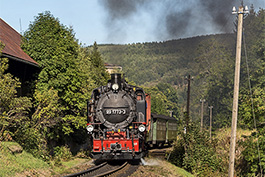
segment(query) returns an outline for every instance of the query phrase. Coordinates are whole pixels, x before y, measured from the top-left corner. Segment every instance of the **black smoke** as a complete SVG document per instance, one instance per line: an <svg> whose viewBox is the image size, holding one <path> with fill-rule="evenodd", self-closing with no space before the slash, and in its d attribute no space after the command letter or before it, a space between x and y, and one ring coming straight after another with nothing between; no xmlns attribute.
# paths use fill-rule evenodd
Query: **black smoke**
<svg viewBox="0 0 265 177"><path fill-rule="evenodd" d="M147 24L142 24L142 28L147 28L147 36L150 36L150 40L154 40L160 41L179 38L183 38L192 36L219 33L228 33L233 31L234 27L233 23L235 20L235 15L231 15L232 7L241 5L241 0L99 0L100 3L104 8L107 13L106 23L105 23L109 33L108 35L110 39L116 39L116 41L121 41L131 35L134 35L133 30L133 25L140 25L144 15L144 17L148 16L152 24L149 29ZM256 4L264 0L248 0L248 2L243 2L249 6L251 3ZM149 39L142 39L145 40Z"/></svg>
<svg viewBox="0 0 265 177"><path fill-rule="evenodd" d="M129 16L134 14L136 12L140 5L144 3L144 0L106 0L102 1L102 3L105 8L108 12L109 16L110 19L115 21L120 19L129 17Z"/></svg>
<svg viewBox="0 0 265 177"><path fill-rule="evenodd" d="M231 32L229 26L225 24L229 23L227 22L231 23L231 21L228 21L227 17L231 16L232 7L236 5L236 1L234 0L219 0L215 1L211 0L201 0L200 2L203 8L213 19L212 21L218 28L222 27L225 28L221 31L224 32Z"/></svg>
<svg viewBox="0 0 265 177"><path fill-rule="evenodd" d="M178 36L180 34L184 34L187 29L189 25L190 20L191 12L190 10L184 10L186 11L177 12L173 12L167 15L166 14L165 20L167 32L171 36Z"/></svg>

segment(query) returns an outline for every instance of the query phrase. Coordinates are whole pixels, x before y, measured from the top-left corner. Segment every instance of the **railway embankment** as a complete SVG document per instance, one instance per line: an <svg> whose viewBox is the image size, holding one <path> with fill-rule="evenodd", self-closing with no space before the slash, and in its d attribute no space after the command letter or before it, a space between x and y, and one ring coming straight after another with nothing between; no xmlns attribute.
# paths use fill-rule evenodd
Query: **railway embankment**
<svg viewBox="0 0 265 177"><path fill-rule="evenodd" d="M30 176L34 174L43 174L42 176L46 175L50 175L51 173L49 166L49 164L39 159L33 157L33 155L24 151L20 145L18 143L14 142L0 142L0 176ZM17 175L20 174L22 175Z"/></svg>
<svg viewBox="0 0 265 177"><path fill-rule="evenodd" d="M51 159L52 160L44 161L35 157L31 154L23 150L23 149L18 143L14 142L0 142L0 176L14 176L25 177L29 176L34 177L49 177L51 176L56 177L62 176L66 174L77 172L86 168L92 165L92 160L87 158L81 158L78 156L74 157L67 161L63 161L59 164L56 164L56 161Z"/></svg>

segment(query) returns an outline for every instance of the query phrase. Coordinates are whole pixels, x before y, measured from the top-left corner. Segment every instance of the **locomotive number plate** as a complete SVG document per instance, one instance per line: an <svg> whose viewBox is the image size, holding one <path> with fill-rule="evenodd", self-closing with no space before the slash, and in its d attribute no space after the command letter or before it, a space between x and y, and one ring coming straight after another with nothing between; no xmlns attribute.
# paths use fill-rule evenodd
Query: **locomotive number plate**
<svg viewBox="0 0 265 177"><path fill-rule="evenodd" d="M109 109L105 111L107 112L106 113L107 115L114 114L122 115L123 113L123 115L126 114L126 110L124 109Z"/></svg>

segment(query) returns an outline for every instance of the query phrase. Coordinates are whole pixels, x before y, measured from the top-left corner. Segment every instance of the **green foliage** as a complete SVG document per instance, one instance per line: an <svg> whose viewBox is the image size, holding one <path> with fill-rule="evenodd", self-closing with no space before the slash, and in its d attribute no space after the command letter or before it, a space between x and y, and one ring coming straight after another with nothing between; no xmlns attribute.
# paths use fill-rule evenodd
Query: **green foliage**
<svg viewBox="0 0 265 177"><path fill-rule="evenodd" d="M38 148L41 140L39 132L36 128L31 127L32 123L34 125L30 118L30 110L32 106L31 100L27 97L17 97L17 90L21 84L18 79L13 77L10 73L5 73L8 67L8 59L4 58L0 58L0 129L0 137L1 137L0 141L7 139L11 136L18 142L22 145L24 149L31 153L36 154L40 152L40 149L44 149L42 147Z"/></svg>
<svg viewBox="0 0 265 177"><path fill-rule="evenodd" d="M93 75L92 77L94 81L95 81L97 85L104 85L109 78L109 76L106 71L106 69L103 62L100 52L98 51L98 47L96 42L95 42L89 56L89 59L91 63L91 67Z"/></svg>
<svg viewBox="0 0 265 177"><path fill-rule="evenodd" d="M145 92L149 94L151 97L151 112L153 113L165 115L169 115L168 108L169 110L169 100L167 100L167 97L156 87L150 87L148 88L144 88Z"/></svg>
<svg viewBox="0 0 265 177"><path fill-rule="evenodd" d="M21 122L26 121L29 119L29 113L30 109L32 106L30 99L27 97L17 97L17 90L20 86L21 84L18 79L13 77L10 73L4 74L5 71L8 67L8 59L4 58L0 58L0 137L1 137L0 141L1 141L6 138L4 137L9 134L13 135L16 133L16 129L22 127Z"/></svg>
<svg viewBox="0 0 265 177"><path fill-rule="evenodd" d="M243 95L242 98L242 103L240 107L240 112L243 119L239 122L242 124L246 127L252 129L254 128L254 120L252 106L252 100L253 102L253 106L255 118L256 123L258 123L265 122L265 105L264 100L265 96L265 92L264 88L255 87L253 91L252 97L251 99L250 95Z"/></svg>
<svg viewBox="0 0 265 177"><path fill-rule="evenodd" d="M245 176L260 176L260 175L265 173L265 138L264 136L265 132L265 128L258 128L258 132L255 132L244 141L243 140L240 144L244 149L242 152L241 163L239 164L240 170L240 175Z"/></svg>
<svg viewBox="0 0 265 177"><path fill-rule="evenodd" d="M239 111L241 119L240 118L240 123L249 128L252 129L254 128L254 122L253 111L254 111L256 122L259 123L264 122L265 108L264 100L264 96L265 76L265 25L264 18L265 20L265 10L261 10L256 14L250 14L246 20L247 26L248 31L246 31L246 41L249 41L248 50L249 51L248 56L249 67L252 91L252 98L249 90L248 79L247 73L243 73L243 77L241 78L246 78L244 87L241 90L241 103L239 107ZM253 105L254 110L252 110L252 101Z"/></svg>
<svg viewBox="0 0 265 177"><path fill-rule="evenodd" d="M55 166L59 166L62 165L62 161L67 161L71 160L72 156L72 153L71 153L69 148L66 146L61 146L63 147L57 146L54 149L54 156Z"/></svg>
<svg viewBox="0 0 265 177"><path fill-rule="evenodd" d="M32 117L37 122L38 126L45 127L45 129L53 127L66 134L72 133L74 129L78 129L85 126L85 121L86 101L95 82L92 77L91 74L97 75L99 73L94 72L90 72L91 67L91 61L94 61L94 58L89 61L89 55L78 44L72 29L60 24L59 20L53 17L49 11L44 13L41 13L36 17L34 22L30 25L28 30L24 34L23 49L34 59L38 62L41 68L41 71L39 75L34 97L36 101L36 110ZM88 65L84 63L88 61ZM101 61L99 58L97 62Z"/></svg>
<svg viewBox="0 0 265 177"><path fill-rule="evenodd" d="M221 176L224 170L221 159L218 155L215 148L216 141L211 141L204 131L200 133L200 128L196 125L192 123L188 128L186 134L182 133L180 140L178 140L174 146L174 149L170 157L170 161L175 164L182 167L187 170L198 176L212 176L213 174Z"/></svg>
<svg viewBox="0 0 265 177"><path fill-rule="evenodd" d="M58 146L54 148L54 156L59 158L65 161L70 160L72 157L72 153L71 153L69 148L66 146L64 146L60 147Z"/></svg>
<svg viewBox="0 0 265 177"><path fill-rule="evenodd" d="M179 117L180 113L179 115L179 108L178 104L179 102L178 98L177 89L175 88L171 85L167 83L159 83L158 85L157 83L157 87L167 98L168 108L169 112L171 110L173 111L173 115L177 117Z"/></svg>
<svg viewBox="0 0 265 177"><path fill-rule="evenodd" d="M34 126L34 122L33 121L31 121L26 122L18 129L16 134L14 137L14 138L23 148L23 149L32 154L36 157L40 158L44 160L48 160L49 158L49 150L47 146L47 138L46 140L44 133L46 132L41 132L41 130L37 127Z"/></svg>
<svg viewBox="0 0 265 177"><path fill-rule="evenodd" d="M37 94L44 93L44 91L52 88L57 91L60 99L61 104L63 107L63 115L72 114L78 115L79 106L85 99L82 92L80 92L80 88L82 84L79 72L78 71L78 60L77 62L78 53L77 51L79 47L74 36L73 30L64 26L60 24L59 20L53 17L49 12L45 12L40 14L36 17L34 22L30 24L29 29L25 32L24 37L24 42L22 46L25 51L34 59L37 61L42 69L39 75L37 84L36 89Z"/></svg>
<svg viewBox="0 0 265 177"><path fill-rule="evenodd" d="M173 151L171 153L169 157L170 162L179 167L183 167L183 162L185 155L185 150L184 146L185 147L184 141L185 140L181 139L177 141L176 141L173 147Z"/></svg>
<svg viewBox="0 0 265 177"><path fill-rule="evenodd" d="M78 52L77 54L78 45L74 37L73 30L60 24L59 20L53 17L49 12L39 14L36 18L34 22L30 24L29 28L24 34L22 48L26 53L39 63L41 70L39 74L34 95L35 104L35 111L32 116L32 120L31 124L24 128L24 133L32 136L31 142L32 146L31 149L35 155L46 157L48 153L48 141L53 140L51 139L58 140L63 134L65 129L64 127L70 127L68 122L64 124L63 117L73 114L76 115L80 114L78 107L80 103L84 100L82 93L80 93L80 81L77 62ZM65 133L73 132L74 125L69 131L69 128ZM28 138L21 135L20 139L24 140ZM27 129L33 130L29 133Z"/></svg>
<svg viewBox="0 0 265 177"><path fill-rule="evenodd" d="M91 55L89 50L85 47L79 46L78 51L78 64L79 68L78 68L82 82L82 86L81 88L85 98L89 98L91 94L91 91L98 86L93 78L94 77L96 76L93 76L98 74L93 70L95 69L93 65L92 67L90 56ZM85 104L81 106L82 108L86 107L86 103L82 103ZM84 110L83 111L84 113Z"/></svg>
<svg viewBox="0 0 265 177"><path fill-rule="evenodd" d="M231 121L231 112L233 89L233 78L234 80L233 74L234 58L230 54L229 50L224 47L226 46L220 45L216 40L211 40L206 43L201 44L198 48L200 54L197 59L203 61L201 68L202 68L200 75L204 81L203 89L201 86L203 92L198 95L197 100L199 101L200 97L205 97L209 105L214 105L214 113L213 111L214 122L213 123L214 127L218 128L229 125ZM215 62L219 63L212 63L212 57L215 57Z"/></svg>

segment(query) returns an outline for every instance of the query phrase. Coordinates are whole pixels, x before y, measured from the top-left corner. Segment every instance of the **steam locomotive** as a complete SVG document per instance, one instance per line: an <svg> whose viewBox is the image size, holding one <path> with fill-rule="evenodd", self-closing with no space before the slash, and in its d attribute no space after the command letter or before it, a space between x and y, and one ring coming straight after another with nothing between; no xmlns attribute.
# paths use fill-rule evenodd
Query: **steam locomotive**
<svg viewBox="0 0 265 177"><path fill-rule="evenodd" d="M144 89L128 84L121 76L121 74L111 74L111 78L106 85L93 90L91 97L88 103L88 123L86 128L92 139L92 149L91 153L94 159L109 160L122 160L139 159L145 156L147 144L151 145L159 143L163 144L172 142L176 136L176 130L170 130L170 127L174 127L177 121L173 118L167 118L167 116L151 116L151 100L149 95L145 94Z"/></svg>

